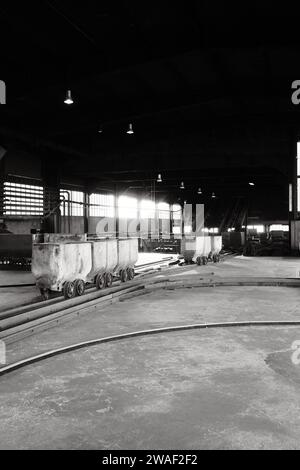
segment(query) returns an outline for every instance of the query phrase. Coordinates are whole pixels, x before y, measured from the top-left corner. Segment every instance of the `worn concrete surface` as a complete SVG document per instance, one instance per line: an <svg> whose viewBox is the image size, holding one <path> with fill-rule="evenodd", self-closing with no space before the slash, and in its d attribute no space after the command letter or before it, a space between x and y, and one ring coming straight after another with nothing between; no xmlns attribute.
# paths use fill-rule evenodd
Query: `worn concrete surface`
<svg viewBox="0 0 300 470"><path fill-rule="evenodd" d="M298 278L300 277L300 258L294 257L285 258L279 257L250 257L239 256L235 257L225 258L224 262L213 264L215 263L210 263L206 266L202 267L191 265L184 268L185 274L200 272L206 274L214 273L215 276L226 277L243 276L251 277L255 276L264 277L275 277Z"/></svg>
<svg viewBox="0 0 300 470"><path fill-rule="evenodd" d="M31 272L30 271L10 270L0 270L0 285L11 285L24 284L35 283L34 278Z"/></svg>
<svg viewBox="0 0 300 470"><path fill-rule="evenodd" d="M2 378L0 382L1 399L0 404L1 449L233 449L300 449L300 400L299 389L300 367L292 364L290 346L295 339L300 338L300 328L254 329L210 330L179 333L128 340L119 343L103 345L53 358ZM276 352L289 370L288 374L281 374L267 359Z"/></svg>
<svg viewBox="0 0 300 470"><path fill-rule="evenodd" d="M12 308L18 307L40 301L41 298L39 293L35 287L22 287L10 287L0 288L0 312L8 310Z"/></svg>
<svg viewBox="0 0 300 470"><path fill-rule="evenodd" d="M300 327L248 328L205 330L173 333L103 345L53 358L0 378L0 448L41 448L102 449L149 448L163 449L300 448L300 365L293 364L291 360L293 341L300 339ZM90 339L147 328L210 321L300 319L300 290L296 288L276 287L220 287L216 288L161 290L115 304L98 311L91 311L80 318L8 346L7 358L10 362L54 348ZM296 261L256 259L260 264L241 259L214 266L213 272L222 272L222 277L241 275L260 275L264 267L267 277L274 275L295 277ZM209 267L185 267L184 272L195 270L207 275L213 271ZM240 264L248 265L241 271Z"/></svg>

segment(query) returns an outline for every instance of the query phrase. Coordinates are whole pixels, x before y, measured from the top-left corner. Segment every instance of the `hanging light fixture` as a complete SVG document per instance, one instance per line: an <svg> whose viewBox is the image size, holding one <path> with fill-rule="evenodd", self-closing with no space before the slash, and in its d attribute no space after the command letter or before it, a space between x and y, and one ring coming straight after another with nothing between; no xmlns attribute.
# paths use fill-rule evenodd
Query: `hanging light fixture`
<svg viewBox="0 0 300 470"><path fill-rule="evenodd" d="M162 181L162 179L161 174L158 174L157 181L157 183L161 183Z"/></svg>
<svg viewBox="0 0 300 470"><path fill-rule="evenodd" d="M216 196L214 192L212 192L211 198L216 198Z"/></svg>
<svg viewBox="0 0 300 470"><path fill-rule="evenodd" d="M98 130L98 134L99 132L101 134L103 131L103 127L101 126L99 126Z"/></svg>
<svg viewBox="0 0 300 470"><path fill-rule="evenodd" d="M132 123L129 123L129 126L127 132L126 130L127 134L134 134Z"/></svg>
<svg viewBox="0 0 300 470"><path fill-rule="evenodd" d="M250 187L251 186L254 186L255 185L254 182L249 182Z"/></svg>
<svg viewBox="0 0 300 470"><path fill-rule="evenodd" d="M202 191L200 187L199 187L197 192L198 194L202 194Z"/></svg>
<svg viewBox="0 0 300 470"><path fill-rule="evenodd" d="M180 189L184 190L185 188L184 182L182 181L180 185Z"/></svg>
<svg viewBox="0 0 300 470"><path fill-rule="evenodd" d="M72 104L73 104L73 98L72 100L71 90L67 90L66 97L64 101L64 103L69 105Z"/></svg>

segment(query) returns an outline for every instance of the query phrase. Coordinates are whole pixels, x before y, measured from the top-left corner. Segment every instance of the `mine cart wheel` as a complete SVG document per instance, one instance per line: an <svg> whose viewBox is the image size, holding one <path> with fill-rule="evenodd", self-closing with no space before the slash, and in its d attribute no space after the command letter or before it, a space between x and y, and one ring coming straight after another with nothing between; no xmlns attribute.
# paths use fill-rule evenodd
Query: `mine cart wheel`
<svg viewBox="0 0 300 470"><path fill-rule="evenodd" d="M113 275L110 273L106 273L105 276L105 283L106 287L111 287L112 285L113 279Z"/></svg>
<svg viewBox="0 0 300 470"><path fill-rule="evenodd" d="M96 285L97 289L103 289L106 285L105 281L105 277L104 274L99 273L96 277Z"/></svg>
<svg viewBox="0 0 300 470"><path fill-rule="evenodd" d="M83 280L79 279L77 279L76 281L75 279L74 285L75 291L75 295L80 296L84 294L85 290L85 284Z"/></svg>
<svg viewBox="0 0 300 470"><path fill-rule="evenodd" d="M208 258L204 256L202 259L204 265L207 265L208 261Z"/></svg>
<svg viewBox="0 0 300 470"><path fill-rule="evenodd" d="M196 259L196 263L198 266L202 265L202 261L201 257L198 256Z"/></svg>
<svg viewBox="0 0 300 470"><path fill-rule="evenodd" d="M41 288L40 291L41 295L43 300L48 300L50 296L50 292L49 289L45 288Z"/></svg>
<svg viewBox="0 0 300 470"><path fill-rule="evenodd" d="M122 282L126 282L127 280L127 271L126 269L122 269L120 272L120 277Z"/></svg>
<svg viewBox="0 0 300 470"><path fill-rule="evenodd" d="M63 292L65 299L70 299L74 297L75 295L75 287L74 282L68 281L64 283Z"/></svg>
<svg viewBox="0 0 300 470"><path fill-rule="evenodd" d="M135 275L134 270L134 268L127 268L127 274L128 280L133 280Z"/></svg>

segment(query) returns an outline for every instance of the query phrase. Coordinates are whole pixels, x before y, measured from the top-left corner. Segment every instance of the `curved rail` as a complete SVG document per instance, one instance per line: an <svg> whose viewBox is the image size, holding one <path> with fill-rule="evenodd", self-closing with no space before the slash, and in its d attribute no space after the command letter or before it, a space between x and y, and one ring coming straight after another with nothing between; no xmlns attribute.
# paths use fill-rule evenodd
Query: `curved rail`
<svg viewBox="0 0 300 470"><path fill-rule="evenodd" d="M0 377L6 374L52 357L64 354L73 351L105 343L124 340L124 339L167 333L197 329L239 327L264 326L300 326L300 320L281 320L275 321L269 320L263 321L245 321L223 322L203 323L182 325L137 331L133 332L110 336L73 344L65 347L55 349L11 364L0 369Z"/></svg>

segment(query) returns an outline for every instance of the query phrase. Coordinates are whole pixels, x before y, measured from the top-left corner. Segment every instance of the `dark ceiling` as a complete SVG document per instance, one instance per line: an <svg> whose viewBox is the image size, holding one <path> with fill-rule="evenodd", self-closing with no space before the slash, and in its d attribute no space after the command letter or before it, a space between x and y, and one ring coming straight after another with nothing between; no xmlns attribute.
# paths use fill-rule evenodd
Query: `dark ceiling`
<svg viewBox="0 0 300 470"><path fill-rule="evenodd" d="M239 195L248 190L248 180L255 178L257 188L279 196L287 204L287 184L291 177L293 146L300 127L300 108L291 103L291 82L300 77L300 47L297 15L283 5L277 6L272 1L243 3L237 8L227 2L195 1L180 2L98 1L45 0L21 2L11 0L0 5L1 77L7 84L7 105L0 108L0 137L8 146L15 145L58 159L64 173L113 186L117 182L125 187L145 187L161 172L165 181L159 190L177 195L179 182L184 179L188 191L194 192L199 185L210 190ZM72 90L74 105L68 106L63 103L67 88ZM125 134L130 121L134 127L134 135ZM103 130L101 134L97 132L100 125Z"/></svg>

